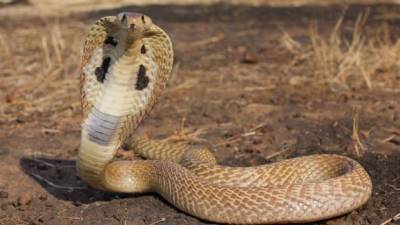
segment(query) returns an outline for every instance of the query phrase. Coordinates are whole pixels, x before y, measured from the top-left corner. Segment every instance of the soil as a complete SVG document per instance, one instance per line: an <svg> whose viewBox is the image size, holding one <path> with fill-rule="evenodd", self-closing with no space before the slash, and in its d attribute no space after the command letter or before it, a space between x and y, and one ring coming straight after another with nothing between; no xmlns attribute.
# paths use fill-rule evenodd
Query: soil
<svg viewBox="0 0 400 225"><path fill-rule="evenodd" d="M137 11L145 13L169 33L174 43L176 54L174 75L162 97L147 119L142 123L139 132L145 132L153 138L160 138L185 136L191 144L210 146L221 164L235 166L250 166L273 162L302 155L322 153L332 153L344 155L354 158L364 166L372 178L374 187L372 196L366 205L344 216L311 224L382 224L400 213L400 121L399 90L378 86L370 90L364 85L347 88L336 88L323 78L317 77L302 64L289 68L293 56L279 43L285 30L297 40L307 42L309 23L317 20L322 32L328 33L342 13L343 6L287 8L254 7L241 5L182 6L178 5L155 6L127 7L72 15L67 18L32 16L28 18L6 16L0 20L2 40L42 43L33 37L29 40L23 39L24 30L33 29L41 32L56 21L65 40L62 60L63 72L53 74L41 72L44 68L43 57L29 61L26 54L34 54L32 49L21 47L17 61L24 63L22 69L13 64L2 65L0 88L1 117L0 124L0 225L29 224L68 225L77 224L99 225L210 224L179 211L156 194L130 195L113 194L95 190L85 185L76 175L74 160L79 146L81 114L79 108L79 52L87 26L101 16L113 15L121 11ZM378 18L384 12L399 11L400 7L393 5L376 5L372 6L351 6L346 13L346 24L352 24L360 12L371 9L369 28L379 27L383 21ZM362 147L353 139L353 106L360 106L359 134ZM398 87L400 80L400 72L383 81ZM386 22L398 35L399 19L393 18ZM37 98L44 100L26 108L20 101L32 101ZM39 62L39 69L27 69L33 62ZM37 77L41 77L41 82L30 87ZM55 95L53 99L45 104L49 96ZM53 83L47 84L49 78ZM388 224L400 223L393 221Z"/></svg>

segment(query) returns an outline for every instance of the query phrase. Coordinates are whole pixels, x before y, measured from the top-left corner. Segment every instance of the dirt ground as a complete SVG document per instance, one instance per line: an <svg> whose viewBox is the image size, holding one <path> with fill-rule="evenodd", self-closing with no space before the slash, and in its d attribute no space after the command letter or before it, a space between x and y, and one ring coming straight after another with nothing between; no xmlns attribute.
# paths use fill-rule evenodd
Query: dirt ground
<svg viewBox="0 0 400 225"><path fill-rule="evenodd" d="M87 26L101 16L113 15L121 11L137 11L145 13L169 33L173 41L176 54L174 75L162 97L151 114L142 124L139 130L155 138L186 135L191 144L210 146L222 165L252 166L304 155L320 153L333 153L350 156L360 162L372 177L374 188L372 196L366 205L344 216L311 224L399 224L400 202L400 107L398 103L400 96L400 73L393 72L373 79L374 88L370 89L363 85L344 87L331 84L327 78L316 76L306 64L291 65L294 56L280 43L284 31L300 42L308 42L308 27L312 21L317 21L321 34L327 34L342 13L343 6L320 7L280 8L220 5L202 6L136 6L76 14L69 17L17 16L0 16L0 193L0 225L39 224L57 225L76 224L101 225L210 224L180 212L157 195L124 195L100 192L88 187L76 177L74 162L80 139L79 70L80 51ZM391 31L391 38L398 38L400 22L398 14L400 7L393 5L351 6L346 13L344 30L349 29L359 14L369 7L371 11L366 29L374 30L385 22ZM359 106L359 143L353 138L354 106ZM383 21L383 15L397 15Z"/></svg>

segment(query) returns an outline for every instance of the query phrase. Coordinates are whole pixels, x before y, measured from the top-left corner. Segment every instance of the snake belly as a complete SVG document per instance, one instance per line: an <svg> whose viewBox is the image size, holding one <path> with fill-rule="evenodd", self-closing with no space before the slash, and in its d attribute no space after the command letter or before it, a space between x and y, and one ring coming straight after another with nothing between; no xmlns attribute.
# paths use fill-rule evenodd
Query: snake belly
<svg viewBox="0 0 400 225"><path fill-rule="evenodd" d="M182 211L202 219L214 222L237 224L297 223L321 220L345 214L363 205L371 197L372 185L369 175L359 163L348 157L324 154L300 157L271 164L252 167L227 167L218 165L211 151L205 148L196 149L182 144L174 144L149 139L135 133L136 127L150 111L164 88L171 73L173 61L173 49L169 36L145 15L136 13L121 13L116 16L103 17L95 22L90 28L84 44L81 72L81 98L83 113L81 141L77 161L77 168L79 177L93 187L107 191L129 193L141 193L156 192ZM148 160L114 160L115 152L124 145Z"/></svg>

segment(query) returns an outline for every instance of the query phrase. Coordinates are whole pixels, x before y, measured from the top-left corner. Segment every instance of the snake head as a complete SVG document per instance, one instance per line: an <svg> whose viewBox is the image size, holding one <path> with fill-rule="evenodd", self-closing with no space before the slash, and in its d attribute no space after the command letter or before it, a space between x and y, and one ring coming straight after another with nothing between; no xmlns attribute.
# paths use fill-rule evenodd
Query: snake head
<svg viewBox="0 0 400 225"><path fill-rule="evenodd" d="M140 13L128 12L123 12L118 14L115 21L118 26L123 29L128 31L129 33L134 34L144 34L145 32L151 28L152 22L151 18L145 15Z"/></svg>

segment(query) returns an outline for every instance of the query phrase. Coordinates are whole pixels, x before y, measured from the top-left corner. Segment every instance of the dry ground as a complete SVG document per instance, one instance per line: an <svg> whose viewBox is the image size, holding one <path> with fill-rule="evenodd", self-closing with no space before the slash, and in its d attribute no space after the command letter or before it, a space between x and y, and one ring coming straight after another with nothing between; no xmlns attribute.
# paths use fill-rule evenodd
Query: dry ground
<svg viewBox="0 0 400 225"><path fill-rule="evenodd" d="M78 70L80 51L87 26L101 16L129 10L144 12L169 33L174 43L176 58L174 75L166 91L149 117L141 126L140 130L156 138L187 135L186 140L211 147L222 164L240 166L256 165L298 156L319 153L335 153L350 156L361 162L373 179L374 189L372 198L365 206L345 216L313 224L395 224L400 212L400 108L398 101L400 94L399 51L399 7L392 5L371 6L368 18L358 29L356 37L362 39L354 43L353 32L358 16L366 11L367 6L351 6L343 16L343 6L328 7L277 8L221 5L203 6L188 6L169 5L130 7L76 14L69 17L17 16L1 16L0 24L0 225L29 224L47 224L51 225L82 224L132 225L147 224L208 224L179 211L156 195L121 195L99 192L84 185L75 175L74 161L79 144L81 115L79 107ZM333 32L337 19L343 17L339 32Z"/></svg>

